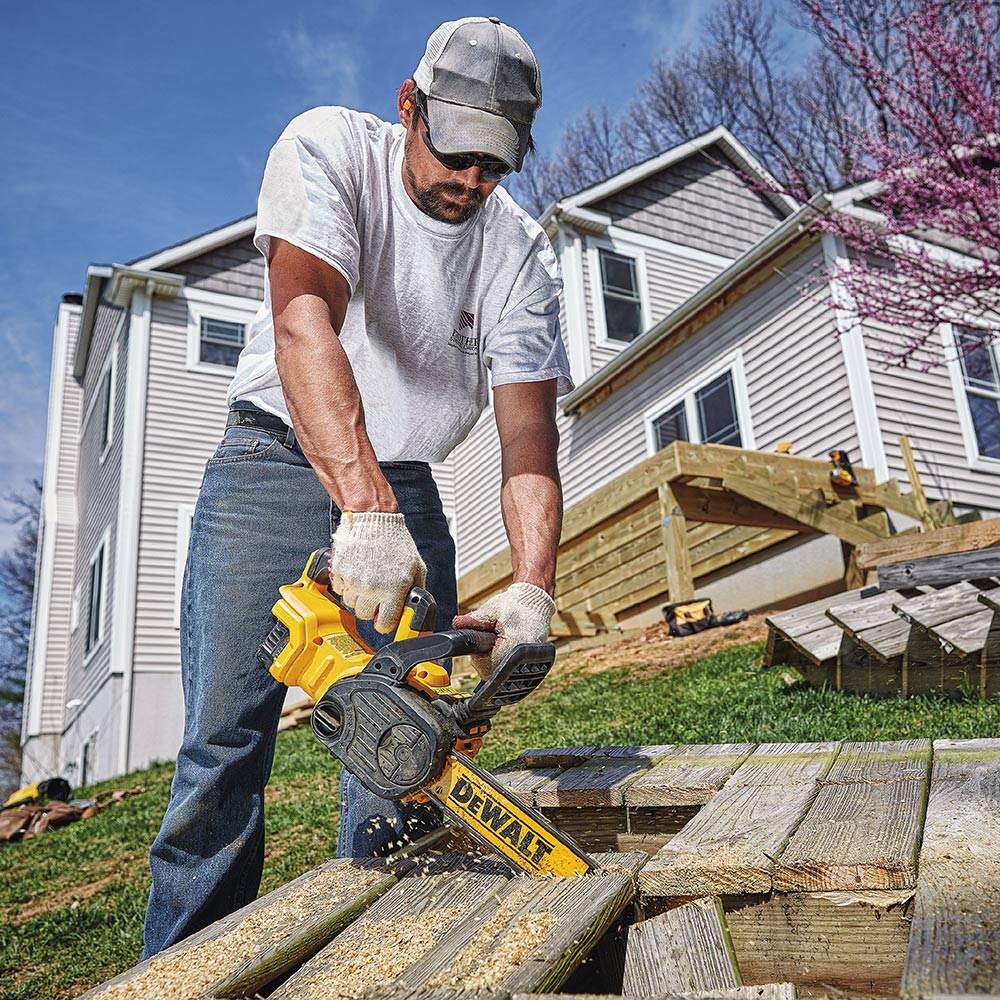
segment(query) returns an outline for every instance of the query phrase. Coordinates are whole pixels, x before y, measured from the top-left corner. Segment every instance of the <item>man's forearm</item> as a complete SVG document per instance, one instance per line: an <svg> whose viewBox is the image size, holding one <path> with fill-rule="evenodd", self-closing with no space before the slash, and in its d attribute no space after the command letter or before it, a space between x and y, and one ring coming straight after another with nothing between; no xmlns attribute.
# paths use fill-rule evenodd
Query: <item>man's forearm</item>
<svg viewBox="0 0 1000 1000"><path fill-rule="evenodd" d="M558 433L552 420L519 427L516 437L503 443L503 483L501 493L501 508L511 550L514 582L530 582L551 594L554 594L556 558L562 523L562 493L557 466Z"/></svg>
<svg viewBox="0 0 1000 1000"><path fill-rule="evenodd" d="M276 361L290 415L303 452L312 465L324 487L341 509L356 511L398 511L396 500L380 469L366 430L362 402L348 358L332 325L320 317L312 315L289 320L276 330Z"/></svg>

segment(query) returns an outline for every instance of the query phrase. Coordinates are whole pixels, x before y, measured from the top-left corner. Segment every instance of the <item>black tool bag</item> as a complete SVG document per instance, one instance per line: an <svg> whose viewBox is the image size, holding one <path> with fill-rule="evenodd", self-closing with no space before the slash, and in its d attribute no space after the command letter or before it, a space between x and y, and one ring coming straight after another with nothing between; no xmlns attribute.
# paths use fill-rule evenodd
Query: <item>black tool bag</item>
<svg viewBox="0 0 1000 1000"><path fill-rule="evenodd" d="M711 599L699 599L669 604L663 607L663 614L671 635L677 637L686 636L715 627L731 625L745 620L749 613L745 610L728 611L719 616L715 615L712 609Z"/></svg>

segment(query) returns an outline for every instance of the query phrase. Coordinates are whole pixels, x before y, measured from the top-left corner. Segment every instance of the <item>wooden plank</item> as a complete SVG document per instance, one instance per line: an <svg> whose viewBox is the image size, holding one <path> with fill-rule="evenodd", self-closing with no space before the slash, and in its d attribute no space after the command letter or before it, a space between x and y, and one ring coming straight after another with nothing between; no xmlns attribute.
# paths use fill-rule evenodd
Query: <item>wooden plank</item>
<svg viewBox="0 0 1000 1000"><path fill-rule="evenodd" d="M866 543L856 548L856 555L859 565L864 569L935 556L978 550L1000 545L1000 517L970 523L948 526L924 533L899 534L887 539Z"/></svg>
<svg viewBox="0 0 1000 1000"><path fill-rule="evenodd" d="M903 974L901 994L911 996L1000 993L1000 782L1000 739L959 741L936 740L923 840L919 856L920 882L914 902L912 926Z"/></svg>
<svg viewBox="0 0 1000 1000"><path fill-rule="evenodd" d="M893 611L906 622L920 628L925 629L980 609L976 607L976 597L982 591L969 581L961 581L950 586L918 596L893 602Z"/></svg>
<svg viewBox="0 0 1000 1000"><path fill-rule="evenodd" d="M796 1000L796 991L793 983L781 983L756 986L747 986L699 992L693 992L682 995L656 997L656 1000ZM594 994L564 993L560 992L551 994L525 993L514 994L511 1000L621 1000L618 994Z"/></svg>
<svg viewBox="0 0 1000 1000"><path fill-rule="evenodd" d="M921 585L943 586L965 580L986 579L1000 575L1000 548L989 548L978 551L951 554L885 565L878 568L879 584L882 589L896 589Z"/></svg>
<svg viewBox="0 0 1000 1000"><path fill-rule="evenodd" d="M597 746L574 746L572 747L540 748L527 749L521 752L515 760L517 764L525 768L541 768L574 766L588 759L598 751Z"/></svg>
<svg viewBox="0 0 1000 1000"><path fill-rule="evenodd" d="M978 601L990 608L995 612L1000 612L1000 586L986 591L980 592L977 596Z"/></svg>
<svg viewBox="0 0 1000 1000"><path fill-rule="evenodd" d="M694 597L694 587L690 554L688 549L687 522L682 509L676 500L669 485L663 483L658 486L658 495L661 520L661 539L663 550L666 580L671 601L687 600Z"/></svg>
<svg viewBox="0 0 1000 1000"><path fill-rule="evenodd" d="M738 987L741 982L724 921L721 903L714 899L699 899L629 927L622 990L624 996L646 996L667 993L699 992Z"/></svg>
<svg viewBox="0 0 1000 1000"><path fill-rule="evenodd" d="M610 758L618 760L640 760L649 767L676 749L674 744L657 744L655 745L613 745L602 747L593 755L592 759L599 760Z"/></svg>
<svg viewBox="0 0 1000 1000"><path fill-rule="evenodd" d="M910 630L910 624L895 615L892 620L858 633L854 639L875 658L885 664L893 660L899 659L905 651Z"/></svg>
<svg viewBox="0 0 1000 1000"><path fill-rule="evenodd" d="M887 623L896 621L897 617L893 610L893 605L905 599L906 595L901 595L893 590L848 603L832 605L826 612L827 617L854 638L862 631Z"/></svg>
<svg viewBox="0 0 1000 1000"><path fill-rule="evenodd" d="M747 743L739 744L730 743L714 745L698 744L677 747L649 771L636 779L625 789L625 803L631 809L660 808L687 805L703 805L719 790L730 776L745 760L754 749L756 744Z"/></svg>
<svg viewBox="0 0 1000 1000"><path fill-rule="evenodd" d="M812 631L828 627L829 623L826 614L827 609L838 604L848 604L860 599L861 589L827 597L784 611L769 615L765 620L768 625L777 629L785 638L794 638Z"/></svg>
<svg viewBox="0 0 1000 1000"><path fill-rule="evenodd" d="M404 879L271 994L272 1000L296 1000L304 996L360 996L365 989L387 986L428 953L459 923L487 919L496 908L492 896L507 889L510 878L458 871L418 878Z"/></svg>
<svg viewBox="0 0 1000 1000"><path fill-rule="evenodd" d="M807 660L820 667L836 660L841 644L843 633L839 626L831 625L825 628L788 640Z"/></svg>
<svg viewBox="0 0 1000 1000"><path fill-rule="evenodd" d="M695 578L706 576L723 568L796 536L796 532L777 529L761 529L749 527L738 527L729 530L724 549L709 557L705 554L709 548L707 545L696 550L692 549L692 561Z"/></svg>
<svg viewBox="0 0 1000 1000"><path fill-rule="evenodd" d="M920 521L925 531L933 531L937 526L932 514L919 475L911 444L907 435L900 435L899 440L899 446L910 484L911 492Z"/></svg>
<svg viewBox="0 0 1000 1000"><path fill-rule="evenodd" d="M635 896L635 874L647 856L638 853L601 855L595 859L604 868L601 872L576 878L535 879L523 876L512 879L504 891L486 901L494 908L483 920L461 920L434 948L406 970L397 980L400 987L462 987L475 990L543 991L557 989Z"/></svg>
<svg viewBox="0 0 1000 1000"><path fill-rule="evenodd" d="M771 892L773 861L799 823L816 794L817 780L829 769L839 745L835 743L764 744L754 752L690 822L650 860L638 877L644 894L662 896Z"/></svg>
<svg viewBox="0 0 1000 1000"><path fill-rule="evenodd" d="M535 801L541 807L571 807L624 806L624 789L634 779L649 769L650 763L646 758L622 759L607 758L603 760L592 759L578 766L565 770L534 791Z"/></svg>
<svg viewBox="0 0 1000 1000"><path fill-rule="evenodd" d="M134 996L207 995L221 997L251 995L321 948L329 939L396 883L398 874L412 868L412 862L390 865L383 861L359 859L335 859L312 870L87 993L84 997L112 1000Z"/></svg>
<svg viewBox="0 0 1000 1000"><path fill-rule="evenodd" d="M909 891L859 893L784 893L763 897L728 897L724 900L727 924L744 982L794 981L801 995L833 997L854 996L897 996L910 926L905 904Z"/></svg>
<svg viewBox="0 0 1000 1000"><path fill-rule="evenodd" d="M686 518L692 521L782 529L797 532L810 532L809 528L794 520L778 513L769 508L722 489L709 489L679 483L671 484L671 490L677 503L681 508Z"/></svg>
<svg viewBox="0 0 1000 1000"><path fill-rule="evenodd" d="M986 609L935 626L927 631L939 642L946 653L977 658L985 643L993 620L994 611Z"/></svg>
<svg viewBox="0 0 1000 1000"><path fill-rule="evenodd" d="M774 871L774 888L781 891L860 890L904 889L917 885L916 858L930 757L930 741L907 741L895 743L857 743L844 745L828 777L821 780L817 798L778 859Z"/></svg>
<svg viewBox="0 0 1000 1000"><path fill-rule="evenodd" d="M560 767L522 767L516 766L519 762L514 761L493 772L507 790L514 794L519 800L529 805L534 805L534 790L548 781L559 773Z"/></svg>

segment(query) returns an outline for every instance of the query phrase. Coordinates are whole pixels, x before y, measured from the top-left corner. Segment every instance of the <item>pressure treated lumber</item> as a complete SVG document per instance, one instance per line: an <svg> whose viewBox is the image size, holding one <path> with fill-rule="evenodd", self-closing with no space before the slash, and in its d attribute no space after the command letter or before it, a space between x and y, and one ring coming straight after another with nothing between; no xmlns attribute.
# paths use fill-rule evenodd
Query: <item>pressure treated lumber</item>
<svg viewBox="0 0 1000 1000"><path fill-rule="evenodd" d="M391 866L382 860L338 859L327 862L85 994L86 998L109 1000L137 996L205 995L223 997L251 995L316 951L376 899L396 884L398 874L411 868L413 863L397 863Z"/></svg>
<svg viewBox="0 0 1000 1000"><path fill-rule="evenodd" d="M763 744L754 752L688 824L650 860L638 877L643 893L652 896L717 895L724 893L755 893L772 891L773 861L799 823L817 792L817 779L826 774L839 748L837 743L812 743L804 744Z"/></svg>
<svg viewBox="0 0 1000 1000"><path fill-rule="evenodd" d="M983 549L1000 544L1000 517L985 520L943 527L924 533L915 532L895 535L890 538L866 543L855 548L856 560L862 569L938 556Z"/></svg>
<svg viewBox="0 0 1000 1000"><path fill-rule="evenodd" d="M708 801L755 748L755 743L731 744L710 745L702 744L680 746L673 749L652 768L632 782L625 790L625 804L634 810L680 806L702 805Z"/></svg>
<svg viewBox="0 0 1000 1000"><path fill-rule="evenodd" d="M624 996L650 996L655 994L701 992L741 986L739 973L725 926L721 903L717 899L707 898L697 900L631 926L628 932L622 991Z"/></svg>
<svg viewBox="0 0 1000 1000"><path fill-rule="evenodd" d="M919 862L920 880L914 903L912 926L900 993L911 996L1000 993L1000 739L957 741L935 740L931 783Z"/></svg>
<svg viewBox="0 0 1000 1000"><path fill-rule="evenodd" d="M461 920L440 942L399 977L399 985L405 988L461 986L472 989L499 989L505 991L543 991L557 989L627 906L635 892L634 876L647 856L641 853L600 855L595 859L607 870L576 878L534 879L523 875L511 880L502 892L491 898L496 907L483 921Z"/></svg>
<svg viewBox="0 0 1000 1000"><path fill-rule="evenodd" d="M673 493L670 485L662 482L658 487L658 499L662 525L660 530L666 582L671 601L688 600L694 598L694 588L691 559L688 544L687 520Z"/></svg>
<svg viewBox="0 0 1000 1000"><path fill-rule="evenodd" d="M879 890L913 888L917 883L916 853L920 840L922 814L930 756L930 742L925 740L887 743L845 743L828 776L821 779L818 795L775 864L774 889L782 891L857 890Z"/></svg>
<svg viewBox="0 0 1000 1000"><path fill-rule="evenodd" d="M921 482L911 444L907 435L902 435L898 438L901 454L910 484L912 496L919 515L919 519L925 531L932 531L937 526L933 516Z"/></svg>
<svg viewBox="0 0 1000 1000"><path fill-rule="evenodd" d="M944 555L879 566L878 571L879 586L886 590L924 585L943 586L956 583L962 580L983 579L1000 576L1000 548L993 547L982 550Z"/></svg>
<svg viewBox="0 0 1000 1000"><path fill-rule="evenodd" d="M297 971L271 995L272 1000L295 1000L304 996L319 995L332 998L360 996L366 988L387 986L425 955L459 923L488 919L497 907L492 895L506 889L510 880L502 876L461 871L413 879L405 879L379 899L372 907Z"/></svg>
<svg viewBox="0 0 1000 1000"><path fill-rule="evenodd" d="M812 529L765 506L723 489L709 489L681 483L671 484L671 490L677 503L689 521L781 529L812 534Z"/></svg>

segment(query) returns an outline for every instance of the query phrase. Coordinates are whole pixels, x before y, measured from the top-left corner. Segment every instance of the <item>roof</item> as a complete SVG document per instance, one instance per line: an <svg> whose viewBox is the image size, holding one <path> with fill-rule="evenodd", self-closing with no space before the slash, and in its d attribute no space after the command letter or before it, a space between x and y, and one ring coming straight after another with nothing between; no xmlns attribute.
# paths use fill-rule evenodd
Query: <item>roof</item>
<svg viewBox="0 0 1000 1000"><path fill-rule="evenodd" d="M761 181L761 193L785 216L797 210L800 206L796 200L781 192L778 182L752 155L726 127L720 125L696 138L681 144L622 171L605 180L549 205L539 220L544 227L562 217L588 228L596 226L600 217L599 213L588 211L588 207L689 157L704 152L715 144L747 174Z"/></svg>

